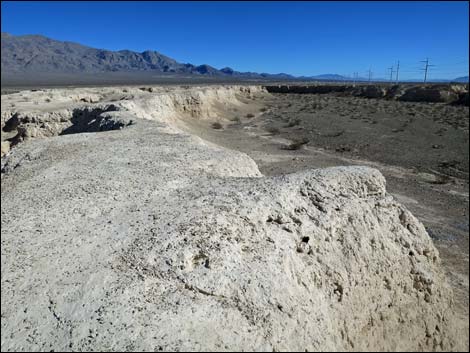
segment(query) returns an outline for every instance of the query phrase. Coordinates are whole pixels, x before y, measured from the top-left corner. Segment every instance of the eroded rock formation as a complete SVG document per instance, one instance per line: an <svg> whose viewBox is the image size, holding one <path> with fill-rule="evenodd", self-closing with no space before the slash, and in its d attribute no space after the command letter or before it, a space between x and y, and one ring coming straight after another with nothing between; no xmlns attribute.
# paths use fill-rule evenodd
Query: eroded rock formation
<svg viewBox="0 0 470 353"><path fill-rule="evenodd" d="M100 96L95 103L84 103L78 90L54 90L30 94L33 100L45 95L63 96L63 101L42 105L38 114L29 103L19 104L13 94L2 98L2 107L11 110L4 123L19 130L30 123L45 131L41 124L57 124L49 138L32 138L14 147L2 160L2 350L303 350L440 350L457 349L452 322L452 294L440 266L439 255L421 223L386 192L385 180L377 170L364 167L343 167L310 171L279 177L263 177L249 156L215 146L178 130L177 119L183 115L199 118L215 117L223 107L241 106L252 94L266 94L258 87L207 87L201 88L142 90L133 87L117 93L115 89L89 90ZM96 131L110 121L111 131L58 135L75 126L78 132ZM75 110L97 113L90 119L89 113L73 118Z"/></svg>
<svg viewBox="0 0 470 353"><path fill-rule="evenodd" d="M420 102L443 103L450 103L468 105L468 85L433 85L429 86L423 85L416 86L402 85L374 84L369 85L363 84L357 85L323 84L313 84L309 85L270 85L266 86L267 91L271 93L286 93L309 94L314 94L337 93L347 95L351 95L368 98L379 98L396 99L401 101Z"/></svg>

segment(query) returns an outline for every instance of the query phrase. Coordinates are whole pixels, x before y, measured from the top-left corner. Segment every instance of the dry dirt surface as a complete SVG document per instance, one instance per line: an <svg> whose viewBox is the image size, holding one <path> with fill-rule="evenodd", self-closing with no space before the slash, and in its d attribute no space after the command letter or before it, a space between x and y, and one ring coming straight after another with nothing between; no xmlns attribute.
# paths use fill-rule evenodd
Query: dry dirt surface
<svg viewBox="0 0 470 353"><path fill-rule="evenodd" d="M468 260L468 249L453 250L452 245L464 241L459 234L449 238L449 253L456 254L456 270L440 255L424 225L410 212L428 208L440 216L444 231L450 217L468 217L468 176L464 163L437 166L423 157L424 170L414 170L409 156L403 164L371 152L367 159L361 150L337 150L335 143L313 145L314 135L331 142L340 137L344 146L355 145L348 129L381 126L388 123L369 124L353 118L359 125L336 122L342 109L350 108L356 98L270 94L259 86L156 87L148 86L36 90L2 95L1 351L76 350L177 351L382 350L465 350L468 346L468 328L463 322L462 300L468 300L468 276L457 266ZM331 116L316 120L300 112L326 98ZM424 201L434 193L459 200L445 213ZM454 133L455 144L468 144L468 124L456 127L467 139ZM362 134L373 147L378 130ZM410 188L407 192L393 193L395 184ZM384 176L393 178L388 193ZM461 277L460 288L450 274ZM461 215L453 211L461 206Z"/></svg>

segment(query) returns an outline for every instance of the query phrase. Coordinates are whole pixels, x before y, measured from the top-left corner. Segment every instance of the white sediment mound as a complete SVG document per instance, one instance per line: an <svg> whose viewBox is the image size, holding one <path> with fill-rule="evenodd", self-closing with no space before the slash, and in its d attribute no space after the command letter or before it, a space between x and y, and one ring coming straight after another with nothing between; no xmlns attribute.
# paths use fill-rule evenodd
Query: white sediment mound
<svg viewBox="0 0 470 353"><path fill-rule="evenodd" d="M46 95L65 97L63 102L50 102L35 109L28 103L20 104L14 95L2 96L2 108L9 109L2 124L13 129L38 129L36 136L53 136L17 143L2 161L2 268L1 326L2 350L144 350L258 350L457 350L452 323L452 294L443 275L438 254L423 226L413 215L386 193L384 177L376 170L364 167L340 167L269 178L262 176L253 160L244 154L212 146L197 138L180 132L172 121L186 114L199 118L214 117L222 105L241 105L248 94L266 94L258 87L206 87L202 88L128 89L51 90L31 93L30 100ZM46 134L42 125L54 123L56 127ZM74 132L111 130L118 130L83 134ZM95 103L79 101L89 96ZM71 134L54 137L68 129ZM16 113L17 122L8 122Z"/></svg>

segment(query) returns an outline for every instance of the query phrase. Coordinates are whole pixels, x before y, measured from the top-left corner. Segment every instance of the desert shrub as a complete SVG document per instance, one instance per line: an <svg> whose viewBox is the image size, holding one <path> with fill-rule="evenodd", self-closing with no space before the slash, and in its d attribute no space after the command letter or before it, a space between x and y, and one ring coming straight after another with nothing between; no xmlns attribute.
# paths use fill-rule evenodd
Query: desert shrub
<svg viewBox="0 0 470 353"><path fill-rule="evenodd" d="M249 113L245 115L247 116L245 117L249 118L253 118L255 115L251 113Z"/></svg>
<svg viewBox="0 0 470 353"><path fill-rule="evenodd" d="M230 119L231 121L237 124L241 124L241 120L240 117L236 116L236 117Z"/></svg>
<svg viewBox="0 0 470 353"><path fill-rule="evenodd" d="M223 125L222 124L218 122L213 122L215 123L211 123L213 124L211 125L213 129L222 129L223 127Z"/></svg>
<svg viewBox="0 0 470 353"><path fill-rule="evenodd" d="M287 127L293 127L299 125L300 125L301 121L301 120L297 118L298 119L293 119L289 120L289 123L288 121Z"/></svg>
<svg viewBox="0 0 470 353"><path fill-rule="evenodd" d="M280 134L281 131L278 128L274 127L269 127L265 130L274 135Z"/></svg>
<svg viewBox="0 0 470 353"><path fill-rule="evenodd" d="M437 179L433 182L431 183L436 184L446 184L450 182L451 180L451 178L449 176L445 175L437 175L436 178Z"/></svg>
<svg viewBox="0 0 470 353"><path fill-rule="evenodd" d="M260 109L261 112L266 112L267 110L267 108L265 107L263 107L261 108Z"/></svg>
<svg viewBox="0 0 470 353"><path fill-rule="evenodd" d="M288 145L282 147L282 149L289 150L298 150L302 148L302 146L310 142L309 141L308 139L298 139L300 140L295 140L291 143Z"/></svg>

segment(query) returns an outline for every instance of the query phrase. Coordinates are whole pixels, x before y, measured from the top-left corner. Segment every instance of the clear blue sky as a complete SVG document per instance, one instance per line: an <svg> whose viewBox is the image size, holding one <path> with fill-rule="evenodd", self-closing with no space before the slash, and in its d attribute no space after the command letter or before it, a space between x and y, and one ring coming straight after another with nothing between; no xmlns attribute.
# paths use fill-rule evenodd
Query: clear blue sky
<svg viewBox="0 0 470 353"><path fill-rule="evenodd" d="M385 77L388 68L400 60L403 79L421 76L419 61L429 57L432 64L438 65L431 71L430 78L453 78L468 74L469 30L469 2L291 2L44 2L16 2L2 1L2 31L16 35L29 34L41 34L55 39L73 41L94 47L113 50L128 49L136 51L156 50L179 61L200 64L206 63L218 68L229 66L237 70L275 73L284 72L296 75L312 75L326 73L351 74L356 71L363 77L371 64L375 77Z"/></svg>

